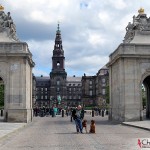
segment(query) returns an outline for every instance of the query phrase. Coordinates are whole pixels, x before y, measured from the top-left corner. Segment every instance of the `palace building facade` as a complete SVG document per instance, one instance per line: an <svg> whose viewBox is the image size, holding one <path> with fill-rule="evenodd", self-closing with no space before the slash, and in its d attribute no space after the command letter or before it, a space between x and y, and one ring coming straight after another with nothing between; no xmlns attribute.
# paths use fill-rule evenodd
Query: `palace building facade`
<svg viewBox="0 0 150 150"><path fill-rule="evenodd" d="M65 69L65 59L63 47L62 42L61 33L60 28L58 23L58 28L57 28L55 41L52 59L52 69L50 73L50 76L45 77L43 76L39 77L35 77L36 83L36 105L41 106L51 106L49 107L56 106L62 107L67 106L76 106L79 104L81 104L81 77L75 77L77 76L69 77L68 78L67 73Z"/></svg>
<svg viewBox="0 0 150 150"><path fill-rule="evenodd" d="M108 68L105 66L99 70L97 74L94 76L86 76L85 74L81 77L72 76L67 76L67 73L65 69L65 59L62 41L60 28L58 23L58 28L57 28L52 59L52 69L50 73L50 76L46 76L34 77L35 83L34 81L36 87L34 93L36 93L35 100L34 104L39 107L46 106L50 107L55 106L61 107L70 106L74 106L74 107L80 104L84 106L99 106L103 105L106 101L105 97L107 93L106 94L106 89L108 86Z"/></svg>
<svg viewBox="0 0 150 150"><path fill-rule="evenodd" d="M82 85L82 104L85 106L97 106L102 108L106 107L108 100L109 90L108 92L109 86L109 72L107 67L105 66L101 68L95 76L86 76L86 74L85 73L83 77L82 75L82 81L81 79Z"/></svg>

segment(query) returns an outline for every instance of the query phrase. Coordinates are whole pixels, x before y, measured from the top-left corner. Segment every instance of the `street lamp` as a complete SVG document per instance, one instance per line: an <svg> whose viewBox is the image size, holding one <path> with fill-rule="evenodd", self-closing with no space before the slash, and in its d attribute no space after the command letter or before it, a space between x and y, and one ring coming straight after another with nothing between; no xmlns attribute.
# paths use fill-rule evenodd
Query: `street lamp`
<svg viewBox="0 0 150 150"><path fill-rule="evenodd" d="M50 96L50 107L52 107L54 98L52 97L54 96Z"/></svg>

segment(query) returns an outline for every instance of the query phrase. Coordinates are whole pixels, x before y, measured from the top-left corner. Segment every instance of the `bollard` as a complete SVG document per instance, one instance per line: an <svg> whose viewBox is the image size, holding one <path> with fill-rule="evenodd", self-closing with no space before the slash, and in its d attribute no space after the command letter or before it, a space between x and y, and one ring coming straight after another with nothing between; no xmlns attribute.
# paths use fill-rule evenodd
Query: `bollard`
<svg viewBox="0 0 150 150"><path fill-rule="evenodd" d="M92 110L92 117L94 117L94 110Z"/></svg>
<svg viewBox="0 0 150 150"><path fill-rule="evenodd" d="M99 116L101 116L101 109L99 109Z"/></svg>
<svg viewBox="0 0 150 150"><path fill-rule="evenodd" d="M110 114L109 113L107 109L106 111L106 115Z"/></svg>
<svg viewBox="0 0 150 150"><path fill-rule="evenodd" d="M104 110L102 110L102 117L104 117Z"/></svg>
<svg viewBox="0 0 150 150"><path fill-rule="evenodd" d="M41 117L44 117L44 110L42 110L41 113Z"/></svg>
<svg viewBox="0 0 150 150"><path fill-rule="evenodd" d="M1 116L3 116L3 109L1 109Z"/></svg>
<svg viewBox="0 0 150 150"><path fill-rule="evenodd" d="M64 117L64 110L62 110L62 117Z"/></svg>
<svg viewBox="0 0 150 150"><path fill-rule="evenodd" d="M71 120L70 120L72 123L72 117L71 115Z"/></svg>
<svg viewBox="0 0 150 150"><path fill-rule="evenodd" d="M52 116L53 118L54 116L54 111L51 112Z"/></svg>
<svg viewBox="0 0 150 150"><path fill-rule="evenodd" d="M8 112L6 112L6 116L5 121L8 122Z"/></svg>

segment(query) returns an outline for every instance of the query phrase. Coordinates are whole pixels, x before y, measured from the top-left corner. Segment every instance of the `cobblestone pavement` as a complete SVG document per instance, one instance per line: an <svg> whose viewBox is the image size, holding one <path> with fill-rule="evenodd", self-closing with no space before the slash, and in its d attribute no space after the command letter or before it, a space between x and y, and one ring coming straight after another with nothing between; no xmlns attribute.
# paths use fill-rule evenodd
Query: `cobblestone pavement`
<svg viewBox="0 0 150 150"><path fill-rule="evenodd" d="M86 115L85 117L88 121L88 129L89 131L90 121L93 118L96 122L96 134L91 134L87 133L81 134L77 134L75 131L75 126L74 122L70 122L70 117L64 117L58 116L53 118L51 117L35 117L32 123L27 124L24 128L22 128L18 131L15 132L0 140L0 150L135 150L139 149L138 142L138 138L150 138L150 132L145 130L122 125L109 122L106 117L97 116L93 117Z"/></svg>

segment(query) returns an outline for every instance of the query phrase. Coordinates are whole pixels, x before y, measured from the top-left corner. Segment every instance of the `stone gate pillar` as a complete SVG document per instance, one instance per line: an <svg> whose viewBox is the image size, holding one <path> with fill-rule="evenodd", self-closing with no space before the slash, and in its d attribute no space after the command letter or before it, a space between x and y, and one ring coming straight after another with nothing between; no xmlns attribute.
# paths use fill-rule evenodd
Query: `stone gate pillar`
<svg viewBox="0 0 150 150"><path fill-rule="evenodd" d="M28 122L32 120L32 68L34 67L34 63L32 60L32 55L30 51L29 50L27 43L19 41L19 40L16 34L16 30L15 25L10 15L10 13L5 14L4 9L1 5L0 7L0 59L0 76L4 81L5 92L4 99L4 119L9 122Z"/></svg>
<svg viewBox="0 0 150 150"><path fill-rule="evenodd" d="M137 17L133 16L133 23L129 23L127 27L126 28L126 34L123 43L121 43L118 47L110 56L109 62L107 65L109 68L110 94L110 112L109 119L121 122L126 121L133 121L142 120L142 95L141 91L142 81L142 77L150 68L150 23L149 19L144 12L144 9L141 8L138 12L140 13L136 16Z"/></svg>

